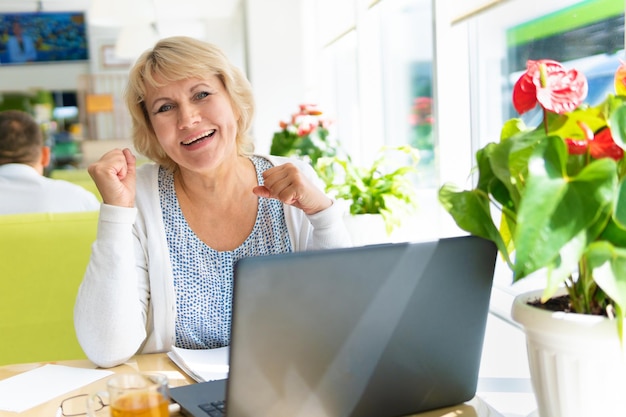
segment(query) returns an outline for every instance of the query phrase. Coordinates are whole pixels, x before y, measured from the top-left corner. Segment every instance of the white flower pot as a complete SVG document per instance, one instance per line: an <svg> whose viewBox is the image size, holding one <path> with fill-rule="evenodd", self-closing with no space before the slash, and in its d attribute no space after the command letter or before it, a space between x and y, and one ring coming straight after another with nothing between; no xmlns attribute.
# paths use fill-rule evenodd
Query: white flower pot
<svg viewBox="0 0 626 417"><path fill-rule="evenodd" d="M527 301L541 297L541 291L534 291L517 296L513 303L512 312L513 319L524 327L526 335L530 373L536 397L540 417L585 417L626 415L626 351L620 346L616 321L597 316L548 311L528 305Z"/></svg>
<svg viewBox="0 0 626 417"><path fill-rule="evenodd" d="M361 214L357 215L344 215L344 222L352 240L353 246L359 246L382 243L387 243L391 241L390 237L386 231L384 220L381 214Z"/></svg>

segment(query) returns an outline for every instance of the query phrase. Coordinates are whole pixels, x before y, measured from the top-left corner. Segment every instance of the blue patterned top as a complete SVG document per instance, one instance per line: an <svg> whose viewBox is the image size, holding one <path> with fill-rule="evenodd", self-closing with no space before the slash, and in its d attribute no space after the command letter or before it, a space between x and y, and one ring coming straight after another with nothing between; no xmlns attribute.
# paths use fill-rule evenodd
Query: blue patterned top
<svg viewBox="0 0 626 417"><path fill-rule="evenodd" d="M292 252L292 246L289 237L282 204L279 200L259 198L259 202L256 222L250 235L239 247L231 251L216 251L200 240L190 228L183 215L176 197L173 174L162 168L159 173L160 200L171 261L176 299L175 345L182 348L197 349L217 348L229 345L230 336L234 263L243 257ZM258 184L263 184L262 172L273 166L265 158L254 156L251 159L256 169Z"/></svg>

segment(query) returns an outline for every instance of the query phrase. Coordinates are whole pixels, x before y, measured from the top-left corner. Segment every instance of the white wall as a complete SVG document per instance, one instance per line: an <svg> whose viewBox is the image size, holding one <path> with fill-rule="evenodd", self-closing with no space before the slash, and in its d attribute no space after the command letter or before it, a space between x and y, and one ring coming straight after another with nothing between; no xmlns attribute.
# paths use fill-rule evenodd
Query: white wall
<svg viewBox="0 0 626 417"><path fill-rule="evenodd" d="M0 65L0 92L14 92L28 90L46 89L49 90L75 90L77 87L77 81L80 75L89 73L89 63L59 64L52 63L50 64L42 64L27 66L4 66Z"/></svg>
<svg viewBox="0 0 626 417"><path fill-rule="evenodd" d="M254 90L257 104L254 131L258 153L268 153L273 133L279 129L279 121L288 119L290 115L298 110L297 105L307 100L306 93L307 82L305 76L307 63L313 58L306 55L312 53L310 49L305 48L302 25L305 24L303 14L305 0L245 0L248 18L247 27L248 53L248 74Z"/></svg>
<svg viewBox="0 0 626 417"><path fill-rule="evenodd" d="M204 23L205 40L216 44L221 47L233 62L245 71L252 82L256 98L257 110L253 132L257 141L257 152L269 152L272 135L278 128L279 120L288 118L297 109L297 105L307 100L307 75L312 73L308 63L315 61L315 57L311 56L304 44L303 32L310 12L305 9L306 3L310 6L312 2L305 0L242 0L233 17L226 20L210 17L202 18L203 13L210 15L210 7L198 11L200 20ZM102 64L101 46L114 44L119 28L115 27L89 26L90 63L40 64L29 66L0 66L0 91L21 91L34 89L73 90L78 89L78 80L82 75L118 72L125 73L127 68L104 68ZM0 0L0 11L33 11L35 2L24 0ZM65 0L61 3L70 5L63 10L83 10L89 14L89 0ZM242 12L245 6L248 18ZM173 35L169 24L170 31L166 35Z"/></svg>

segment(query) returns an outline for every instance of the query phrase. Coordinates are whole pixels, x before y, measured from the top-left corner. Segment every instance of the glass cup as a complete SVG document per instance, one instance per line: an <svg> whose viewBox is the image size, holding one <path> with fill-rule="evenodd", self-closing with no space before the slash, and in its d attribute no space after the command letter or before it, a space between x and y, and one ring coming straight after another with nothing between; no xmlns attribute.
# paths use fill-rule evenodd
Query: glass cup
<svg viewBox="0 0 626 417"><path fill-rule="evenodd" d="M169 417L169 407L170 401L167 377L163 374L151 373L122 373L111 376L107 382L107 390L87 396L87 415L91 417L101 417L105 416L118 417ZM110 405L103 408L102 404Z"/></svg>

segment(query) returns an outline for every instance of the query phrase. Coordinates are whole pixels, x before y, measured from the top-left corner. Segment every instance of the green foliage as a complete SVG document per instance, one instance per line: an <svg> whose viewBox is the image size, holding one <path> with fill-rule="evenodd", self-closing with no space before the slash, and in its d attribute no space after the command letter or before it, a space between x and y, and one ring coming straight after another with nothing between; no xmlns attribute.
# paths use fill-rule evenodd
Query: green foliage
<svg viewBox="0 0 626 417"><path fill-rule="evenodd" d="M304 158L309 160L314 167L318 159L325 156L332 156L336 155L337 143L330 140L328 128L323 127L318 127L313 132L300 137L294 129L286 128L274 133L269 154L280 156L292 156Z"/></svg>
<svg viewBox="0 0 626 417"><path fill-rule="evenodd" d="M271 155L298 157L309 161L325 184L325 191L335 198L349 201L350 214L381 214L385 222L387 233L391 233L396 228L400 226L403 216L413 213L417 206L416 191L411 174L416 172L419 159L419 150L408 145L395 147L383 147L377 154L371 166L356 166L349 155L341 150L339 142L331 139L328 128L329 121L321 117L323 113L313 104L301 104L298 112L293 114L289 122L280 122L281 130L274 133L270 150Z"/></svg>
<svg viewBox="0 0 626 417"><path fill-rule="evenodd" d="M604 103L596 107L585 106L564 115L547 115L547 125L528 130L518 118L504 124L499 143L489 143L476 154L479 177L476 188L464 191L451 184L446 184L439 190L439 200L460 228L470 233L494 241L513 272L513 280L520 280L537 271L544 271L548 277L543 297L544 301L553 296L559 286L567 286L573 309L578 313L617 315L620 331L626 304L626 207L625 160L606 157L594 158L588 153L578 155L568 153L568 140L581 137L580 121L597 132L609 124L616 142L620 142L626 127L626 118L614 116L626 112L626 98L611 96Z"/></svg>
<svg viewBox="0 0 626 417"><path fill-rule="evenodd" d="M300 104L298 112L292 114L289 122L281 121L280 124L281 130L277 131L273 136L270 151L271 155L298 157L307 160L314 166L319 158L327 156L335 156L339 143L330 139L328 127L331 123L328 119L322 117L323 113L315 104Z"/></svg>
<svg viewBox="0 0 626 417"><path fill-rule="evenodd" d="M344 157L338 156L320 158L314 167L326 185L326 191L336 198L350 201L350 214L354 215L363 214L382 214L388 234L400 225L403 216L413 213L417 207L417 200L416 191L411 174L415 173L419 157L419 151L411 146L406 145L397 147L385 147L381 148L370 166L356 166L349 155Z"/></svg>

